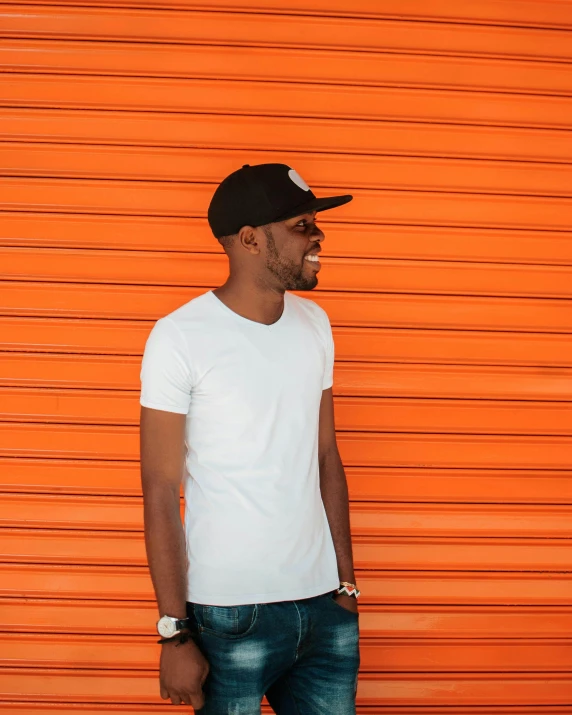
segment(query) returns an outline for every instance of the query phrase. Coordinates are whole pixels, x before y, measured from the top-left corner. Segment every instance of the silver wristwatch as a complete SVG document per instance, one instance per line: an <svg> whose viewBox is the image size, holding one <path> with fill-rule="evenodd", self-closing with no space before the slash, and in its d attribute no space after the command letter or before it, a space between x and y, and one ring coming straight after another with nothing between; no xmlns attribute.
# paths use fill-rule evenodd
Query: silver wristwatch
<svg viewBox="0 0 572 715"><path fill-rule="evenodd" d="M157 623L157 632L164 638L170 638L176 635L185 629L189 629L189 618L179 619L164 614Z"/></svg>

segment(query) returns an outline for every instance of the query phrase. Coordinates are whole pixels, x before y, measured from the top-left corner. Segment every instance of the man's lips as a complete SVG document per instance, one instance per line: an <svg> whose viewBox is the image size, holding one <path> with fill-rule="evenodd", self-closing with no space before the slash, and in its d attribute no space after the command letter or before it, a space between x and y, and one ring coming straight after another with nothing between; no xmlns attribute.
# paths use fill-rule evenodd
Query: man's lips
<svg viewBox="0 0 572 715"><path fill-rule="evenodd" d="M317 269L319 269L321 265L316 252L315 252L307 254L304 258L304 261L312 266Z"/></svg>

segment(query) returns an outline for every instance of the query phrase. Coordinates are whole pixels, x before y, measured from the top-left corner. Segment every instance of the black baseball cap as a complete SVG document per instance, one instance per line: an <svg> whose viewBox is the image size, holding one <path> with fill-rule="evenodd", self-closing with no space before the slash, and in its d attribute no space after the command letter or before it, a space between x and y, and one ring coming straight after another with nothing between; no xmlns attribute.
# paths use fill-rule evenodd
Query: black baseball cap
<svg viewBox="0 0 572 715"><path fill-rule="evenodd" d="M268 163L251 166L247 164L225 178L217 188L211 200L208 210L208 222L216 238L236 234L244 226L251 226L255 227L289 219L304 213L327 210L347 203L354 198L350 195L317 198L299 174L288 165L276 163Z"/></svg>

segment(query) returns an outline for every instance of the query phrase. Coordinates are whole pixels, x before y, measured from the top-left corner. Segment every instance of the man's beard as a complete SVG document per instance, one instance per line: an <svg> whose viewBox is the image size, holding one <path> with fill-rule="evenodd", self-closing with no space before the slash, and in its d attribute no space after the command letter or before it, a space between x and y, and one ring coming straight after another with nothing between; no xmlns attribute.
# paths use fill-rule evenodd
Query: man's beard
<svg viewBox="0 0 572 715"><path fill-rule="evenodd" d="M267 256L266 267L280 282L284 290L295 290L302 291L311 290L317 286L318 282L317 274L313 271L313 275L304 275L304 263L300 265L282 258L278 252L270 226L264 226L263 229L267 239Z"/></svg>

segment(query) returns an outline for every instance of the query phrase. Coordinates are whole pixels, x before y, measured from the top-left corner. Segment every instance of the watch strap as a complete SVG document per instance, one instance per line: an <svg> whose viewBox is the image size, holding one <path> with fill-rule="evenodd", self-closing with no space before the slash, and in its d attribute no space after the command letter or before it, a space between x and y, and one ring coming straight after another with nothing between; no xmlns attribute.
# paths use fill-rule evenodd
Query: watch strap
<svg viewBox="0 0 572 715"><path fill-rule="evenodd" d="M187 642L191 639L190 633L188 631L180 632L169 638L162 638L157 641L158 644L162 644L172 642L176 642L176 647Z"/></svg>

